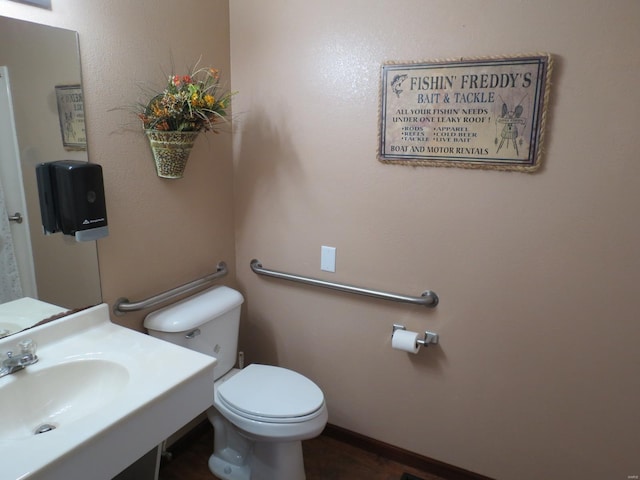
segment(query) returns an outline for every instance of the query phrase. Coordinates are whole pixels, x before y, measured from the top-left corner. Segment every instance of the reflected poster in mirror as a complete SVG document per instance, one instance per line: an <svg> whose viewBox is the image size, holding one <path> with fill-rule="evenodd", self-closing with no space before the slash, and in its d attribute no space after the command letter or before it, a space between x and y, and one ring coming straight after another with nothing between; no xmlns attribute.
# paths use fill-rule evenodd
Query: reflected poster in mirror
<svg viewBox="0 0 640 480"><path fill-rule="evenodd" d="M55 86L58 113L63 145L66 151L79 150L86 150L86 133L84 117L84 105L81 85Z"/></svg>

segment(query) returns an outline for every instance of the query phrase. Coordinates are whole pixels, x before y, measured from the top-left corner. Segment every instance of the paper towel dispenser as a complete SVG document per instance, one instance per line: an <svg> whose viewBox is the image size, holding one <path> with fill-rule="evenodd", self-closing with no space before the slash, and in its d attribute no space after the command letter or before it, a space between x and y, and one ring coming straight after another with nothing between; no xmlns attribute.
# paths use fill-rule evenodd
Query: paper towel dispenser
<svg viewBox="0 0 640 480"><path fill-rule="evenodd" d="M81 161L67 160L39 164L36 168L36 172L43 229L46 235L61 232L66 235L74 235L77 241L87 241L99 239L108 235L108 227L101 165Z"/></svg>

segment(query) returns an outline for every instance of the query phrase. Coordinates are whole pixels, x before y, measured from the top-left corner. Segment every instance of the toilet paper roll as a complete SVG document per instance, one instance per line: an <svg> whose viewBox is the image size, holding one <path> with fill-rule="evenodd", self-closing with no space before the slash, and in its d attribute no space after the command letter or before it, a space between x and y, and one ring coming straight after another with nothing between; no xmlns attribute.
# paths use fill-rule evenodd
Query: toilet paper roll
<svg viewBox="0 0 640 480"><path fill-rule="evenodd" d="M410 331L399 329L393 333L392 338L392 348L415 354L419 351L421 345L416 342L421 335L417 332Z"/></svg>

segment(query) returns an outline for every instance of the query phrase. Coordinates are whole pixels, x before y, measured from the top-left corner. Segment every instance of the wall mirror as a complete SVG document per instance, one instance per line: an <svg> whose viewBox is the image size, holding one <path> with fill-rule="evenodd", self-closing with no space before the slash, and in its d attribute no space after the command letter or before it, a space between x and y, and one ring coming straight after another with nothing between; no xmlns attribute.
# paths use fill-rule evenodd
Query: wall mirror
<svg viewBox="0 0 640 480"><path fill-rule="evenodd" d="M102 301L96 247L96 242L76 242L73 237L60 234L44 235L40 214L35 167L40 163L61 160L88 160L84 135L84 111L76 112L82 105L81 74L78 37L76 32L0 16L0 198L0 316L0 336L16 332L58 312L95 305ZM60 92L73 92L75 107L60 106ZM65 130L64 117L73 114L73 131Z"/></svg>

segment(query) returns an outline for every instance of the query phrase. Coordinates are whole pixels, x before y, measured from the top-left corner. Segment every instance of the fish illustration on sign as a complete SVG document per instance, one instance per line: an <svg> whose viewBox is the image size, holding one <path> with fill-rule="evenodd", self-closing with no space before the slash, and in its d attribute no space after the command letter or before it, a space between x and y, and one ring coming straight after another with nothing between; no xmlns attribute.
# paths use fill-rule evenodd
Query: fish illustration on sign
<svg viewBox="0 0 640 480"><path fill-rule="evenodd" d="M400 75L395 75L391 82L391 87L393 91L397 96L399 98L401 93L403 92L402 87L401 89L402 84L406 79L408 75L406 74L402 74Z"/></svg>

